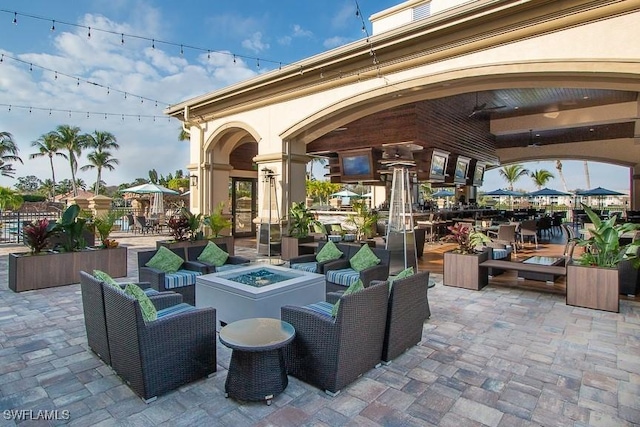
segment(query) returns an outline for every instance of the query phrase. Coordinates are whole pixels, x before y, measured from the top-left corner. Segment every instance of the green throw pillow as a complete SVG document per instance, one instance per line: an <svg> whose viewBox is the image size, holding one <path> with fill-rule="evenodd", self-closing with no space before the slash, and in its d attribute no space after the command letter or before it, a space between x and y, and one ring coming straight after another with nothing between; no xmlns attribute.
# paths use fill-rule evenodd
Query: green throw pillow
<svg viewBox="0 0 640 427"><path fill-rule="evenodd" d="M414 273L413 267L412 266L405 269L399 273L395 276L389 276L388 280L389 286L389 291L391 291L392 286L394 282L394 281L412 276Z"/></svg>
<svg viewBox="0 0 640 427"><path fill-rule="evenodd" d="M333 241L328 241L317 254L316 257L317 262L325 262L339 259L343 254L337 247Z"/></svg>
<svg viewBox="0 0 640 427"><path fill-rule="evenodd" d="M97 279L105 283L118 288L119 289L120 289L120 285L109 275L107 273L100 270L94 270L93 272L93 276Z"/></svg>
<svg viewBox="0 0 640 427"><path fill-rule="evenodd" d="M360 272L366 269L374 266L380 263L381 261L373 252L369 246L370 245L364 244L360 249L350 260L350 265L353 270Z"/></svg>
<svg viewBox="0 0 640 427"><path fill-rule="evenodd" d="M228 258L229 254L223 250L213 242L208 242L202 253L198 256L197 260L205 262L212 264L217 267L224 265Z"/></svg>
<svg viewBox="0 0 640 427"><path fill-rule="evenodd" d="M149 298L140 287L134 284L127 284L124 290L125 294L129 295L136 299L139 303L142 315L145 322L153 321L157 319L157 312L155 307Z"/></svg>
<svg viewBox="0 0 640 427"><path fill-rule="evenodd" d="M347 295L363 290L364 288L363 282L359 279L358 280L349 286L344 292L341 298ZM332 316L335 317L337 316L340 300L338 300L334 305L334 306L332 310Z"/></svg>
<svg viewBox="0 0 640 427"><path fill-rule="evenodd" d="M182 258L167 248L163 246L161 246L156 253L146 264L147 267L155 268L165 272L166 273L173 273L177 272L180 267L185 262Z"/></svg>

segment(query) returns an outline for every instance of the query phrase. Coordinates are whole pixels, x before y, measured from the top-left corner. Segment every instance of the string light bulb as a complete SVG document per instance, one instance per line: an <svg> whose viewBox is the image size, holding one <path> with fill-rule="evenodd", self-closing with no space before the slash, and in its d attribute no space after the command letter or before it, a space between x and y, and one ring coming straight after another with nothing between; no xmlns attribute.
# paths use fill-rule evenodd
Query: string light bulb
<svg viewBox="0 0 640 427"><path fill-rule="evenodd" d="M152 39L152 49L155 49L155 41L156 40Z"/></svg>
<svg viewBox="0 0 640 427"><path fill-rule="evenodd" d="M55 20L52 20L52 24L51 29L52 32L55 31Z"/></svg>
<svg viewBox="0 0 640 427"><path fill-rule="evenodd" d="M180 48L180 56L183 56L184 54L183 46L181 43Z"/></svg>
<svg viewBox="0 0 640 427"><path fill-rule="evenodd" d="M260 68L260 61L258 57L256 60L257 68Z"/></svg>
<svg viewBox="0 0 640 427"><path fill-rule="evenodd" d="M121 33L121 44L124 44L124 35L125 34Z"/></svg>
<svg viewBox="0 0 640 427"><path fill-rule="evenodd" d="M17 20L17 12L14 12L14 15L13 24L17 25L18 21Z"/></svg>
<svg viewBox="0 0 640 427"><path fill-rule="evenodd" d="M91 27L88 27L88 31L87 36L90 40L91 37Z"/></svg>
<svg viewBox="0 0 640 427"><path fill-rule="evenodd" d="M0 57L0 63L3 62L4 58L4 54L3 53Z"/></svg>
<svg viewBox="0 0 640 427"><path fill-rule="evenodd" d="M33 67L31 63L30 64L29 71L32 72L33 71Z"/></svg>

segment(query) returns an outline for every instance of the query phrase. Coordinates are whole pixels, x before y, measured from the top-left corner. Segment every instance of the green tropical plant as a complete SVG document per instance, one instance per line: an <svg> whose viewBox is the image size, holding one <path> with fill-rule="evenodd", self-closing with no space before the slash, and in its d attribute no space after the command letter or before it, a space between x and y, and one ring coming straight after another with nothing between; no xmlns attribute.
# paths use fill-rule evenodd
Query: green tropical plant
<svg viewBox="0 0 640 427"><path fill-rule="evenodd" d="M112 210L107 213L97 217L93 220L93 224L102 244L103 248L113 247L114 245L113 241L109 239L110 234L116 221L123 215L123 212Z"/></svg>
<svg viewBox="0 0 640 427"><path fill-rule="evenodd" d="M356 230L356 240L364 240L374 232L378 219L378 214L373 210L369 209L365 201L361 200L356 200L351 203L352 210L355 212L355 215L350 215L345 221L346 224L354 226Z"/></svg>
<svg viewBox="0 0 640 427"><path fill-rule="evenodd" d="M23 241L30 249L31 254L38 254L47 246L49 239L57 230L57 225L56 223L45 218L46 219L39 219L25 225L22 230Z"/></svg>
<svg viewBox="0 0 640 427"><path fill-rule="evenodd" d="M173 216L167 221L167 225L170 230L171 235L174 241L182 241L187 240L187 236L189 228L189 224L187 218L181 215Z"/></svg>
<svg viewBox="0 0 640 427"><path fill-rule="evenodd" d="M23 203L23 197L18 194L14 191L8 188L0 186L0 212L6 209L18 209Z"/></svg>
<svg viewBox="0 0 640 427"><path fill-rule="evenodd" d="M80 128L75 126L65 125L60 125L51 134L55 141L56 145L62 149L67 150L67 159L69 162L71 173L71 184L74 197L78 195L76 178L76 174L78 167L77 160L80 156L87 143L87 136L80 133Z"/></svg>
<svg viewBox="0 0 640 427"><path fill-rule="evenodd" d="M483 233L474 231L473 228L465 224L456 223L458 224L446 227L451 232L443 240L448 242L452 242L458 244L458 247L452 252L463 254L472 254L478 246L491 241L491 239Z"/></svg>
<svg viewBox="0 0 640 427"><path fill-rule="evenodd" d="M534 183L538 189L542 189L546 184L547 182L555 177L551 172L545 169L541 169L539 170L534 170L530 175Z"/></svg>
<svg viewBox="0 0 640 427"><path fill-rule="evenodd" d="M51 199L56 195L56 182L54 165L53 160L53 156L59 156L67 159L67 155L58 151L62 148L57 144L55 135L51 132L41 136L38 140L31 142L31 146L36 147L39 152L28 155L30 159L47 156L49 159L52 176L52 183L50 191Z"/></svg>
<svg viewBox="0 0 640 427"><path fill-rule="evenodd" d="M187 233L189 240L193 241L198 240L204 239L204 234L202 230L203 220L204 216L200 213L198 214L194 214L185 207L182 207L180 213L187 221L188 228Z"/></svg>
<svg viewBox="0 0 640 427"><path fill-rule="evenodd" d="M638 268L640 261L637 257L636 252L640 245L640 241L636 240L626 245L620 245L619 240L621 234L639 229L640 224L626 223L616 224L617 219L617 215L613 215L610 219L603 220L588 206L582 203L582 207L589 218L594 225L594 229L589 229L589 238L574 238L577 245L586 248L585 252L577 259L578 264L588 266L593 266L615 268L622 260L634 260L634 266Z"/></svg>
<svg viewBox="0 0 640 427"><path fill-rule="evenodd" d="M213 237L220 237L220 233L223 229L228 228L232 226L232 222L222 214L224 202L220 202L214 209L212 213L203 217L203 224L211 229Z"/></svg>
<svg viewBox="0 0 640 427"><path fill-rule="evenodd" d="M314 224L321 224L315 218L313 214L307 208L303 202L293 202L291 207L289 210L289 236L293 237L302 238L308 236L310 226Z"/></svg>
<svg viewBox="0 0 640 427"><path fill-rule="evenodd" d="M83 236L83 232L88 226L90 215L83 213L81 209L76 203L68 207L63 213L61 218L57 221L56 234L60 235L62 239L62 251L69 252L82 250L86 246L86 242Z"/></svg>
<svg viewBox="0 0 640 427"><path fill-rule="evenodd" d="M13 177L16 171L15 170L10 162L16 162L23 163L22 159L18 155L19 150L15 142L11 133L7 132L0 132L0 175L9 177Z"/></svg>

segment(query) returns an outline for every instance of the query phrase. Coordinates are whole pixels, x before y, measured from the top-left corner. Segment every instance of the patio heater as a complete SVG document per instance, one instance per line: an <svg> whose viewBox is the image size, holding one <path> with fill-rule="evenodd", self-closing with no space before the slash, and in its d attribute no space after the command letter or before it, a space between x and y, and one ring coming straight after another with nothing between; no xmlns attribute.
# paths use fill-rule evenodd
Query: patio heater
<svg viewBox="0 0 640 427"><path fill-rule="evenodd" d="M390 253L390 274L396 274L410 266L417 272L417 259L414 226L412 211L412 200L409 169L415 166L415 162L411 160L392 160L388 165L392 170L392 185L390 201L388 224L386 234L386 248Z"/></svg>
<svg viewBox="0 0 640 427"><path fill-rule="evenodd" d="M280 217L276 189L276 184L275 180L278 175L272 170L265 167L260 171L264 172L262 181L264 185L262 194L266 194L266 198L267 204L262 211L260 228L258 242L258 253L267 255L270 261L274 247L280 240L281 233L280 226ZM275 203L275 220L278 221L274 224L274 219L273 215L274 207ZM267 209L267 223L264 222L265 215L264 214ZM273 228L276 224L276 229Z"/></svg>

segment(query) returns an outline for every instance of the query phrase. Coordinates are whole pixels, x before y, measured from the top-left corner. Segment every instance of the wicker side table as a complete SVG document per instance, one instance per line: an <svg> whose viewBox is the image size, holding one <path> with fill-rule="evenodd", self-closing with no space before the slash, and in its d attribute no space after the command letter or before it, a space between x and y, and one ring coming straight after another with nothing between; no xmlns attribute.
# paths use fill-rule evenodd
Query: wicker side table
<svg viewBox="0 0 640 427"><path fill-rule="evenodd" d="M265 401L269 406L273 398L287 387L288 381L283 351L284 347L293 340L295 333L293 326L286 322L271 318L251 318L233 322L220 329L219 338L221 343L232 349L232 353L228 373L225 384L225 396L247 401Z"/></svg>

